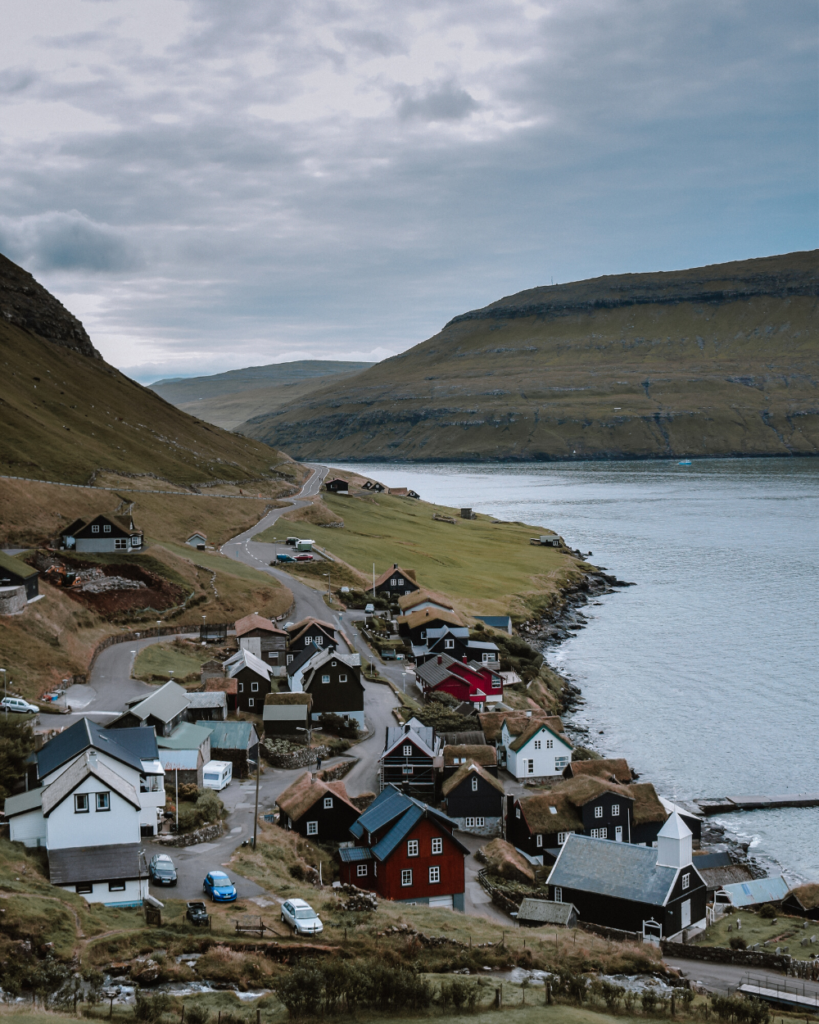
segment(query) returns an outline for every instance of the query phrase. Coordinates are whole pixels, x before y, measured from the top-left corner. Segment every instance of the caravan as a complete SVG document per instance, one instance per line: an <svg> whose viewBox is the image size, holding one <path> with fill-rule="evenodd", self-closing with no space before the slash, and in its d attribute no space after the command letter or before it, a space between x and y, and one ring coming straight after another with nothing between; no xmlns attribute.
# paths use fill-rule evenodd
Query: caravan
<svg viewBox="0 0 819 1024"><path fill-rule="evenodd" d="M232 762L211 760L203 767L203 787L220 791L228 786L232 780Z"/></svg>

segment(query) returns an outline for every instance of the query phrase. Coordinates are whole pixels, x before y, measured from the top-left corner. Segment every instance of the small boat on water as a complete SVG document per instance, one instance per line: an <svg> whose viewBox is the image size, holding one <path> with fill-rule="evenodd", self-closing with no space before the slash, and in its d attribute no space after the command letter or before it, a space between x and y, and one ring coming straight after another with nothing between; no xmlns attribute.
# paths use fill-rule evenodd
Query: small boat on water
<svg viewBox="0 0 819 1024"><path fill-rule="evenodd" d="M692 465L692 464L691 460L683 460L678 462L678 465L683 466L688 466Z"/></svg>

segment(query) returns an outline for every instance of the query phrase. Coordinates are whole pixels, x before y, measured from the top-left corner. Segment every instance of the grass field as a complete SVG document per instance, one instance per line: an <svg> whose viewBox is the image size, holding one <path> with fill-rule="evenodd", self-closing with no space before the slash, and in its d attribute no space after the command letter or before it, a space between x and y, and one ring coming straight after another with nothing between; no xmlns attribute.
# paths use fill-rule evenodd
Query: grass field
<svg viewBox="0 0 819 1024"><path fill-rule="evenodd" d="M543 527L497 522L484 515L472 521L458 519L455 525L432 519L435 512L452 516L457 510L387 495L345 496L327 495L323 498L330 510L345 521L344 529L328 530L321 538L322 545L361 572L365 578L371 578L373 562L377 576L397 562L404 570L415 570L418 584L449 595L462 611L472 614L507 614L527 618L534 609L546 607L554 601L560 588L585 565L557 548L530 546L529 538L543 532ZM257 538L264 541L286 537L285 526L277 524Z"/></svg>
<svg viewBox="0 0 819 1024"><path fill-rule="evenodd" d="M731 939L739 937L745 941L748 947L758 943L770 942L764 951L773 952L779 946L788 948L789 955L796 959L807 960L819 953L819 922L806 921L802 918L779 915L774 923L749 910L740 910L733 914L726 915L707 929L705 936L700 939L700 944L713 946L728 947ZM816 936L816 942L803 947L800 942L812 935ZM737 928L737 920L741 921L741 929Z"/></svg>
<svg viewBox="0 0 819 1024"><path fill-rule="evenodd" d="M211 647L202 647L192 642L182 641L172 641L153 645L144 648L137 654L132 672L134 678L150 682L173 679L180 683L190 677L198 682L201 666L214 656Z"/></svg>

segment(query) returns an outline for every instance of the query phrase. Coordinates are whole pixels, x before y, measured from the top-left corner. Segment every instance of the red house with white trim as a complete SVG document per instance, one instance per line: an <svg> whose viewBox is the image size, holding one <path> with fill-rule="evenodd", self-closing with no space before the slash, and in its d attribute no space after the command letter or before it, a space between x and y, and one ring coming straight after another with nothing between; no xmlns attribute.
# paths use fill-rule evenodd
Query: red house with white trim
<svg viewBox="0 0 819 1024"><path fill-rule="evenodd" d="M461 702L469 702L478 705L478 710L483 710L485 705L503 700L503 679L500 673L478 663L461 661L446 654L439 654L416 667L416 681L427 698L434 692L446 692Z"/></svg>
<svg viewBox="0 0 819 1024"><path fill-rule="evenodd" d="M341 881L378 893L382 898L464 911L465 878L464 857L469 850L452 835L457 823L446 815L390 785L385 788L379 796L350 828L356 845L338 850Z"/></svg>

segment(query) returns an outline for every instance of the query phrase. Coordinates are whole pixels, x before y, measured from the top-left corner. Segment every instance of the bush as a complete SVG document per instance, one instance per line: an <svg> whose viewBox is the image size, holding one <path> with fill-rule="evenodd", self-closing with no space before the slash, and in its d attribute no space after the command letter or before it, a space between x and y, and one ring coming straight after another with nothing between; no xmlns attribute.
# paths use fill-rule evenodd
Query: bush
<svg viewBox="0 0 819 1024"><path fill-rule="evenodd" d="M426 1009L432 1004L432 988L429 982L414 971L402 965L391 965L381 961L358 961L355 965L343 961L318 964L312 961L302 962L278 981L275 988L276 994L293 1018L344 1012L352 1013L359 1009L386 1011ZM462 982L457 994L463 1005L470 1005L470 986ZM457 997L449 987L447 997L453 1000Z"/></svg>
<svg viewBox="0 0 819 1024"><path fill-rule="evenodd" d="M754 999L744 999L739 997L721 996L712 996L711 1006L721 1021L735 1021L739 1024L767 1024L770 1020L770 1010L766 1004Z"/></svg>
<svg viewBox="0 0 819 1024"><path fill-rule="evenodd" d="M331 733L341 738L350 739L358 739L358 728L355 720L350 721L337 714L322 714L319 720L320 727L323 731Z"/></svg>
<svg viewBox="0 0 819 1024"><path fill-rule="evenodd" d="M776 916L776 911L773 905L769 903L765 903L760 907L759 916L765 919L774 919Z"/></svg>
<svg viewBox="0 0 819 1024"><path fill-rule="evenodd" d="M157 1024L163 1014L171 1010L171 999L167 993L158 993L153 996L147 996L137 991L134 1012L135 1019L146 1024Z"/></svg>
<svg viewBox="0 0 819 1024"><path fill-rule="evenodd" d="M747 944L745 940L738 936L732 936L729 941L730 948L734 950L744 950L747 948Z"/></svg>
<svg viewBox="0 0 819 1024"><path fill-rule="evenodd" d="M190 831L200 827L205 824L219 822L225 813L224 808L221 800L213 790L202 790L193 805L179 805L179 831Z"/></svg>
<svg viewBox="0 0 819 1024"><path fill-rule="evenodd" d="M189 1024L208 1024L212 1016L206 1006L195 1002L186 1004L185 1021ZM224 1024L224 1013L223 1016L223 1024Z"/></svg>
<svg viewBox="0 0 819 1024"><path fill-rule="evenodd" d="M641 994L641 1005L644 1013L652 1013L657 1006L658 996L654 991L648 989Z"/></svg>

